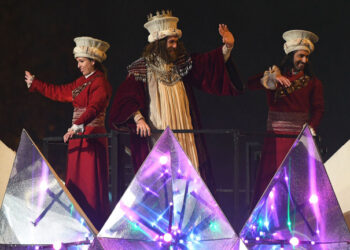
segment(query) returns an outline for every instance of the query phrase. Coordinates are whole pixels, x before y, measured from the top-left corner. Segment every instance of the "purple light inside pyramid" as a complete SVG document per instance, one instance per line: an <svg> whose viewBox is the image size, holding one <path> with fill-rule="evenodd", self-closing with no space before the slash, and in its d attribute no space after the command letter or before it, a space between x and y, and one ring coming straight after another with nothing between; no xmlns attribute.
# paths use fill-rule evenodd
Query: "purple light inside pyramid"
<svg viewBox="0 0 350 250"><path fill-rule="evenodd" d="M310 204L317 204L318 202L318 196L314 194L310 196L309 200Z"/></svg>
<svg viewBox="0 0 350 250"><path fill-rule="evenodd" d="M62 248L62 243L60 242L56 242L53 244L53 248L56 250L58 250Z"/></svg>
<svg viewBox="0 0 350 250"><path fill-rule="evenodd" d="M39 186L41 191L44 192L48 189L48 185L46 181L47 180L42 180L44 181L41 181Z"/></svg>
<svg viewBox="0 0 350 250"><path fill-rule="evenodd" d="M166 156L162 156L159 158L159 162L163 165L165 165L168 161L168 157Z"/></svg>
<svg viewBox="0 0 350 250"><path fill-rule="evenodd" d="M297 139L283 161L242 230L240 236L253 245L253 249L269 249L261 246L267 244L274 248L281 248L283 244L290 243L288 249L295 246L306 245L315 245L319 246L323 249L330 249L327 242L341 242L344 238L349 239L350 235L345 223L343 215L335 196L330 182L315 144L308 128L306 128ZM324 248L321 247L325 244Z"/></svg>
<svg viewBox="0 0 350 250"><path fill-rule="evenodd" d="M155 248L164 247L172 247L169 249L193 249L206 244L217 245L211 240L224 239L237 239L234 232L197 172L190 163L173 134L168 129L159 139L148 156L115 209L118 215L110 218L105 225L109 224L101 230L98 237L125 239L139 241L145 241L156 244ZM127 201L127 193L131 193L136 197L130 205ZM131 223L129 219L134 219ZM133 226L137 222L137 227Z"/></svg>
<svg viewBox="0 0 350 250"><path fill-rule="evenodd" d="M296 237L292 237L289 242L291 245L295 247L296 246L299 244L299 239Z"/></svg>
<svg viewBox="0 0 350 250"><path fill-rule="evenodd" d="M41 162L42 166L41 169L41 173L39 185L39 193L38 202L38 206L40 209L43 205L45 199L46 193L47 188L48 190L48 180L49 170L46 164L45 160L42 159Z"/></svg>
<svg viewBox="0 0 350 250"><path fill-rule="evenodd" d="M321 213L320 208L318 203L319 199L320 198L316 195L317 193L317 185L316 180L317 182L316 165L316 160L315 156L316 152L315 147L310 146L308 149L309 153L308 164L309 164L308 169L309 167L309 175L310 181L309 179L310 187L309 185L311 195L309 199L310 204L312 204L312 209L316 219L316 224L317 228L319 227L324 228L325 224L320 221L321 217ZM313 139L311 134L309 132L307 135L307 141L309 145L314 145ZM322 235L321 236L323 239Z"/></svg>
<svg viewBox="0 0 350 250"><path fill-rule="evenodd" d="M165 242L171 242L172 240L172 235L169 233L165 233L167 234L164 234L163 238Z"/></svg>

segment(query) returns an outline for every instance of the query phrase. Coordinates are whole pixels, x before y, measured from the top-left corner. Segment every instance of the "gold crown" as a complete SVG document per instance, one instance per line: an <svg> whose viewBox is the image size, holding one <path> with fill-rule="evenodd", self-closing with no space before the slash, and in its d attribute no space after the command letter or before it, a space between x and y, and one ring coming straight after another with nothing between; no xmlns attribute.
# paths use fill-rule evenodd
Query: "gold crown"
<svg viewBox="0 0 350 250"><path fill-rule="evenodd" d="M172 17L172 11L168 10L164 11L166 10L161 10L161 13L160 11L156 11L156 15L153 15L151 12L148 16L147 14L148 21L149 21L160 18L167 17Z"/></svg>

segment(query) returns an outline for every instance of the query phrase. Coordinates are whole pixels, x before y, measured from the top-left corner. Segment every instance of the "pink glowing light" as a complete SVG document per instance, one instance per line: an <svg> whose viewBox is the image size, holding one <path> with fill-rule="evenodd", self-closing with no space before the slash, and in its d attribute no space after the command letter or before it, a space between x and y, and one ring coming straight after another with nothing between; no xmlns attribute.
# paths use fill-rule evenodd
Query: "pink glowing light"
<svg viewBox="0 0 350 250"><path fill-rule="evenodd" d="M292 237L289 241L289 243L293 246L297 246L299 243L299 239L296 237Z"/></svg>
<svg viewBox="0 0 350 250"><path fill-rule="evenodd" d="M166 235L165 233L163 238L165 242L170 242L172 239L172 235L170 233L166 233Z"/></svg>
<svg viewBox="0 0 350 250"><path fill-rule="evenodd" d="M318 203L318 196L314 194L310 196L309 200L310 204L314 204Z"/></svg>
<svg viewBox="0 0 350 250"><path fill-rule="evenodd" d="M166 156L162 156L159 158L159 162L163 165L165 165L168 161L168 157Z"/></svg>
<svg viewBox="0 0 350 250"><path fill-rule="evenodd" d="M62 243L61 242L57 242L53 244L53 248L56 250L58 250L62 248Z"/></svg>
<svg viewBox="0 0 350 250"><path fill-rule="evenodd" d="M311 241L311 245L315 245L315 241Z"/></svg>
<svg viewBox="0 0 350 250"><path fill-rule="evenodd" d="M41 191L45 192L48 188L47 182L43 180L44 181L41 181L39 186Z"/></svg>

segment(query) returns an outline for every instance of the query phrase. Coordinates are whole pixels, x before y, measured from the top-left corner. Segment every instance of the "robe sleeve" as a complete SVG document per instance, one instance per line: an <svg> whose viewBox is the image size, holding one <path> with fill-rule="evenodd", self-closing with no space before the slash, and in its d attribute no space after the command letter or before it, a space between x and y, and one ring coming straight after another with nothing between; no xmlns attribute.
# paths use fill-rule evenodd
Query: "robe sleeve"
<svg viewBox="0 0 350 250"><path fill-rule="evenodd" d="M122 125L128 122L133 122L133 115L136 111L140 111L144 117L147 117L146 99L145 84L141 81L136 80L133 75L129 75L126 79L118 88L116 93L110 110L109 123L111 128L114 128L115 126Z"/></svg>
<svg viewBox="0 0 350 250"><path fill-rule="evenodd" d="M46 97L55 101L66 102L72 102L72 89L73 91L75 84L76 86L76 81L73 82L68 84L59 85L43 82L37 79L34 79L29 89L30 92L38 92L45 96Z"/></svg>
<svg viewBox="0 0 350 250"><path fill-rule="evenodd" d="M148 117L147 113L148 111L146 106L147 100L146 92L145 83L141 81L137 81L134 76L130 74L122 84L118 88L116 93L110 110L109 119L109 124L111 129L120 130L127 130L132 132L130 135L130 148L132 155L132 160L135 172L136 172L149 153L148 143L146 138L141 137L135 133L136 129L136 125L132 115L139 110L144 117Z"/></svg>
<svg viewBox="0 0 350 250"><path fill-rule="evenodd" d="M315 85L311 93L311 97L310 104L311 108L310 113L311 114L310 121L310 126L316 130L320 122L324 112L324 104L323 87L321 81L316 78L315 81Z"/></svg>
<svg viewBox="0 0 350 250"><path fill-rule="evenodd" d="M250 77L249 78L247 82L246 85L249 90L255 90L264 89L263 85L261 83L261 78L263 77L263 73L261 73L254 76Z"/></svg>
<svg viewBox="0 0 350 250"><path fill-rule="evenodd" d="M84 113L73 123L77 125L83 124L85 125L89 123L93 120L103 111L104 111L109 101L110 97L110 90L108 87L109 85L105 83L105 78L101 77L97 77L92 83L90 89L89 98L89 102Z"/></svg>
<svg viewBox="0 0 350 250"><path fill-rule="evenodd" d="M212 51L202 54L191 55L193 61L192 68L189 74L184 77L184 81L188 82L192 85L210 94L219 95L236 95L242 92L243 86L238 73L237 69L233 63L232 59L230 57L227 63L225 63L222 51L222 46Z"/></svg>

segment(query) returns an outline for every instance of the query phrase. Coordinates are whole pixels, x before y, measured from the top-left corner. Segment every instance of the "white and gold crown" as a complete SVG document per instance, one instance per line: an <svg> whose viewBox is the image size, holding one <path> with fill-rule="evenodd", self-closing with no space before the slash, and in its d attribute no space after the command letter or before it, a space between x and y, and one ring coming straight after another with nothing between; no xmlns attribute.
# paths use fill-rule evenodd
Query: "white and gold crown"
<svg viewBox="0 0 350 250"><path fill-rule="evenodd" d="M106 42L101 40L90 37L76 37L74 40L75 44L76 42L76 46L73 50L73 53L75 58L80 57L85 57L90 58L96 60L100 62L104 61L107 57L106 52L109 48L110 47L109 43Z"/></svg>
<svg viewBox="0 0 350 250"><path fill-rule="evenodd" d="M285 41L284 46L284 50L286 54L288 54L293 51L300 50L305 50L309 52L310 53L314 51L314 43L316 43L319 39L317 35L309 31L303 30L289 30L291 31L284 32L282 36Z"/></svg>
<svg viewBox="0 0 350 250"><path fill-rule="evenodd" d="M166 11L162 10L161 12L157 11L155 15L151 15L153 14L148 15L148 22L143 25L147 29L150 34L148 37L148 41L151 43L157 40L163 39L164 38L168 36L176 36L180 38L181 38L182 34L181 30L177 29L177 22L180 20L176 17L172 16L172 12L168 10Z"/></svg>

